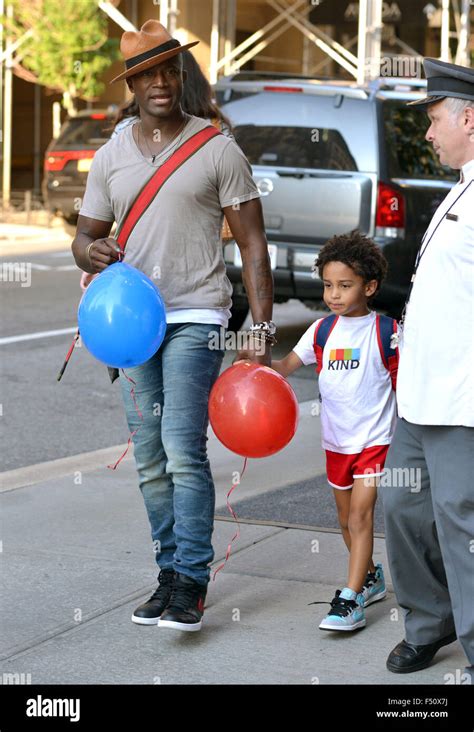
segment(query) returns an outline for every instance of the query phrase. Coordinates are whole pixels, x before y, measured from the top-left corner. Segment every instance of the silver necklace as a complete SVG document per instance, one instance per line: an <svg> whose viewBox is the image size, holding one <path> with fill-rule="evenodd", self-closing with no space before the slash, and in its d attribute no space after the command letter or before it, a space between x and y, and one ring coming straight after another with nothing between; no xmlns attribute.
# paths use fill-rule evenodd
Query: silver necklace
<svg viewBox="0 0 474 732"><path fill-rule="evenodd" d="M141 130L145 145L150 155L152 164L154 164L156 159L162 156L165 152L169 152L170 148L170 145L181 132L181 135L171 149L173 149L179 142L184 132L184 129L188 120L186 116L182 125L168 143L163 150L156 154L153 154L150 149L145 135L143 131L141 119L139 124L138 135Z"/></svg>

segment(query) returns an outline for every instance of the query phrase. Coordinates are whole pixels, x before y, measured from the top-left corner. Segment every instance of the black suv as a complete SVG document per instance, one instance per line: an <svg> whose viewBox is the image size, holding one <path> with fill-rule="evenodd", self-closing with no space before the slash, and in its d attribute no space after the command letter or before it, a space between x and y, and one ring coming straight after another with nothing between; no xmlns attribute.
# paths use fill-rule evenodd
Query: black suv
<svg viewBox="0 0 474 732"><path fill-rule="evenodd" d="M435 210L457 178L457 173L441 165L431 145L424 138L429 122L426 114L408 106L406 102L425 96L426 80L381 78L365 87L346 81L299 78L259 78L250 72L222 79L215 86L215 96L233 123L236 139L252 165L254 178L261 193L265 225L274 277L276 303L295 297L311 307L321 306L322 282L311 271L319 249L328 238L357 228L375 239L389 262L389 273L374 305L397 318L404 302L420 240ZM241 278L241 263L237 246L232 242L225 247L225 259L234 290L233 328L237 328L246 316L248 306Z"/></svg>
<svg viewBox="0 0 474 732"><path fill-rule="evenodd" d="M46 207L53 213L60 213L69 223L76 223L85 189L87 176L95 153L110 137L112 125L111 118L106 110L94 110L92 111L80 111L73 117L69 117L63 124L58 138L52 140L45 153L42 193Z"/></svg>

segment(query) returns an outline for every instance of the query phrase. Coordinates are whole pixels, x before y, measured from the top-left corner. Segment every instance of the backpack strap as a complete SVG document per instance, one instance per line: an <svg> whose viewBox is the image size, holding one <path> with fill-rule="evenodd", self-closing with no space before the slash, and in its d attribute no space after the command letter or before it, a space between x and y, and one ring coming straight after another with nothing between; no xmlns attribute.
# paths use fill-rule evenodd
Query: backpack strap
<svg viewBox="0 0 474 732"><path fill-rule="evenodd" d="M316 371L319 375L323 366L323 351L329 336L337 321L339 316L331 314L320 321L315 330L313 344L316 360Z"/></svg>
<svg viewBox="0 0 474 732"><path fill-rule="evenodd" d="M393 334L397 332L397 321L385 315L376 314L376 323L377 339L381 357L385 368L389 371L393 389L396 389L397 376L399 359L399 353L397 348L393 349L390 342Z"/></svg>
<svg viewBox="0 0 474 732"><path fill-rule="evenodd" d="M162 187L172 174L208 142L215 137L221 134L214 126L210 125L193 135L176 150L165 163L156 170L140 191L130 208L121 226L116 239L123 253L124 252L126 244L134 228Z"/></svg>

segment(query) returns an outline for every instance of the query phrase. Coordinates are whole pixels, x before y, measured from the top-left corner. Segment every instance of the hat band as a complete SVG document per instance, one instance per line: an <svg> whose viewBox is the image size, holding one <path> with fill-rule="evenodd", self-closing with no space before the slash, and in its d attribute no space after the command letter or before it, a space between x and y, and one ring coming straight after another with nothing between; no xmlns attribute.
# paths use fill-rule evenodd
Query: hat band
<svg viewBox="0 0 474 732"><path fill-rule="evenodd" d="M449 92L461 94L464 93L471 97L474 93L474 83L470 83L466 81L451 78L443 76L444 77L430 77L427 81L427 91L436 94L449 96Z"/></svg>
<svg viewBox="0 0 474 732"><path fill-rule="evenodd" d="M133 57L125 61L125 65L127 70L128 70L141 63L160 54L161 53L181 46L180 42L176 39L172 39L154 48L143 53Z"/></svg>

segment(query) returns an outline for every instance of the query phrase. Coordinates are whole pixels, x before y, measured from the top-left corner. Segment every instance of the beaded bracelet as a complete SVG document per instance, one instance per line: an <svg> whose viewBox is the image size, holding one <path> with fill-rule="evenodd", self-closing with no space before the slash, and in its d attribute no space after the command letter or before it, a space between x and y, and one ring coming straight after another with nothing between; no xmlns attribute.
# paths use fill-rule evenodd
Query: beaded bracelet
<svg viewBox="0 0 474 732"><path fill-rule="evenodd" d="M248 330L248 334L251 338L263 340L271 346L274 346L278 341L274 335L269 333L262 330Z"/></svg>

